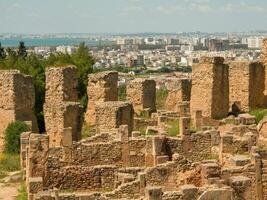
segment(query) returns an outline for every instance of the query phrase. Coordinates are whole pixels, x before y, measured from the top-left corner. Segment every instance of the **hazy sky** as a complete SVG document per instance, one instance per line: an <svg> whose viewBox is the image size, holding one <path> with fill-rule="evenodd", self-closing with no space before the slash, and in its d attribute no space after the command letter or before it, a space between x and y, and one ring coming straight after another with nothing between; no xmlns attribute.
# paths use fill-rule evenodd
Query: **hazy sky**
<svg viewBox="0 0 267 200"><path fill-rule="evenodd" d="M267 30L267 0L0 0L0 33L10 32L21 33L60 33L64 32L75 33L116 33L145 32L169 32L192 31L206 31L208 32L261 30Z"/></svg>

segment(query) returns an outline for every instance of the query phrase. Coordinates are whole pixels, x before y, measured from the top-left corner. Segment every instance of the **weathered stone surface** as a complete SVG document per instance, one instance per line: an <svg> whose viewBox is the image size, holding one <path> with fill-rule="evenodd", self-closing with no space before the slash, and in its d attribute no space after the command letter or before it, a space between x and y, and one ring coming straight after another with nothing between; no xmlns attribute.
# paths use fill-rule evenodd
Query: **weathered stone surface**
<svg viewBox="0 0 267 200"><path fill-rule="evenodd" d="M133 108L131 103L127 102L113 101L109 101L111 102L98 102L97 101L95 111L96 109L96 124L98 132L105 131L110 131L118 129L120 125L128 125L129 133L131 133L133 129Z"/></svg>
<svg viewBox="0 0 267 200"><path fill-rule="evenodd" d="M227 116L229 109L229 83L228 79L229 75L228 66L223 63L223 58L217 57L213 58L203 58L199 64L195 64L192 69L192 79L191 100L190 102L191 106L190 111L193 113L201 108L203 116L208 117L215 118L222 118Z"/></svg>
<svg viewBox="0 0 267 200"><path fill-rule="evenodd" d="M21 73L17 70L0 70L0 129L0 152L3 151L3 142L4 132L8 125L10 123L17 120L22 121L30 121L31 125L33 131L38 132L38 128L36 118L33 112L35 101L35 92L32 77L25 75Z"/></svg>
<svg viewBox="0 0 267 200"><path fill-rule="evenodd" d="M88 101L87 110L85 116L85 122L91 125L95 125L96 121L95 104L98 102L117 101L118 99L118 72L112 71L105 71L107 72L102 72L94 74L88 76L88 84L87 89Z"/></svg>
<svg viewBox="0 0 267 200"><path fill-rule="evenodd" d="M229 63L229 95L230 107L231 111L236 112L241 112L239 111L248 112L254 109L263 107L264 103L265 77L265 70L264 66L260 63L256 62L239 62L235 61Z"/></svg>
<svg viewBox="0 0 267 200"><path fill-rule="evenodd" d="M191 79L173 79L172 81L168 82L167 88L168 92L168 95L165 104L165 109L170 110L178 111L177 109L179 104L184 102L187 101L189 102L190 101L191 93Z"/></svg>
<svg viewBox="0 0 267 200"><path fill-rule="evenodd" d="M137 115L141 115L141 113L145 110L149 110L150 114L151 113L156 111L156 82L153 80L137 78L130 82L127 86L127 100L131 102L132 102L134 110Z"/></svg>
<svg viewBox="0 0 267 200"><path fill-rule="evenodd" d="M71 128L72 134L72 140L77 141L81 139L81 129L83 120L82 115L82 108L78 102L77 86L78 82L77 77L77 68L74 66L68 66L66 67L51 67L46 69L46 94L44 108L44 114L46 126L46 131L50 138L50 146L60 146L64 143L63 139L65 138L64 131L67 128Z"/></svg>

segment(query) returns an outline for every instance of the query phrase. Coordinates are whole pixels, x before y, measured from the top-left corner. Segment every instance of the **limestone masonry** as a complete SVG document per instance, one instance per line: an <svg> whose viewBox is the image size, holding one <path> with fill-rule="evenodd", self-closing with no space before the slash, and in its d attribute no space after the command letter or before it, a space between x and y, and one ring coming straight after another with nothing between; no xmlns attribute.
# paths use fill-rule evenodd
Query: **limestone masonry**
<svg viewBox="0 0 267 200"><path fill-rule="evenodd" d="M226 63L222 57L204 57L192 67L192 74L168 77L167 81L163 84L155 78L130 79L126 81L126 101L118 101L118 82L122 75L115 72L104 72L93 74L88 77L88 107L84 120L77 93L77 70L76 66L51 67L46 69L46 92L44 109L46 132L39 135L32 110L34 105L34 90L32 78L17 71L0 71L0 147L3 148L3 132L9 123L16 120L31 122L33 130L21 134L20 160L29 200L111 200L116 199L133 200L267 200L267 116L260 120L249 113L257 109L266 109L266 66L263 61L267 59L267 48L265 40L263 47L262 62L231 61ZM156 99L158 90L156 88L165 89L168 93L163 108L157 109ZM86 130L82 135L82 123Z"/></svg>

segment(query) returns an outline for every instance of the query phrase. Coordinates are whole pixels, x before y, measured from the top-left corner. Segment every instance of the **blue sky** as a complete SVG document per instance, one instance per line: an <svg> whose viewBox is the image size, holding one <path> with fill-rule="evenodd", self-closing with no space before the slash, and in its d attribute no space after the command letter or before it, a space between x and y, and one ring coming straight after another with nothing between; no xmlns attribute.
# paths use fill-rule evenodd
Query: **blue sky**
<svg viewBox="0 0 267 200"><path fill-rule="evenodd" d="M159 32L201 31L212 32L223 32L258 30L267 30L267 0L0 0L0 33L10 32L21 33L60 33L64 32L75 33L114 33Z"/></svg>

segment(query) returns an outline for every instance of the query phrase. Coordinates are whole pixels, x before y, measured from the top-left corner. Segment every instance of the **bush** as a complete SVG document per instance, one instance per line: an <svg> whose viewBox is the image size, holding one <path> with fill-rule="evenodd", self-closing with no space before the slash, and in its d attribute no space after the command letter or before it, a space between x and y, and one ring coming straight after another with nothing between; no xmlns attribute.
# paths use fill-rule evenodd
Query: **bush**
<svg viewBox="0 0 267 200"><path fill-rule="evenodd" d="M118 92L118 100L121 101L125 101L126 99L127 94L126 93L126 85L121 85L120 87L119 85Z"/></svg>
<svg viewBox="0 0 267 200"><path fill-rule="evenodd" d="M9 124L5 131L5 152L7 153L11 153L16 154L20 153L20 137L21 133L28 131L29 131L29 129L26 123L20 121L16 121Z"/></svg>

